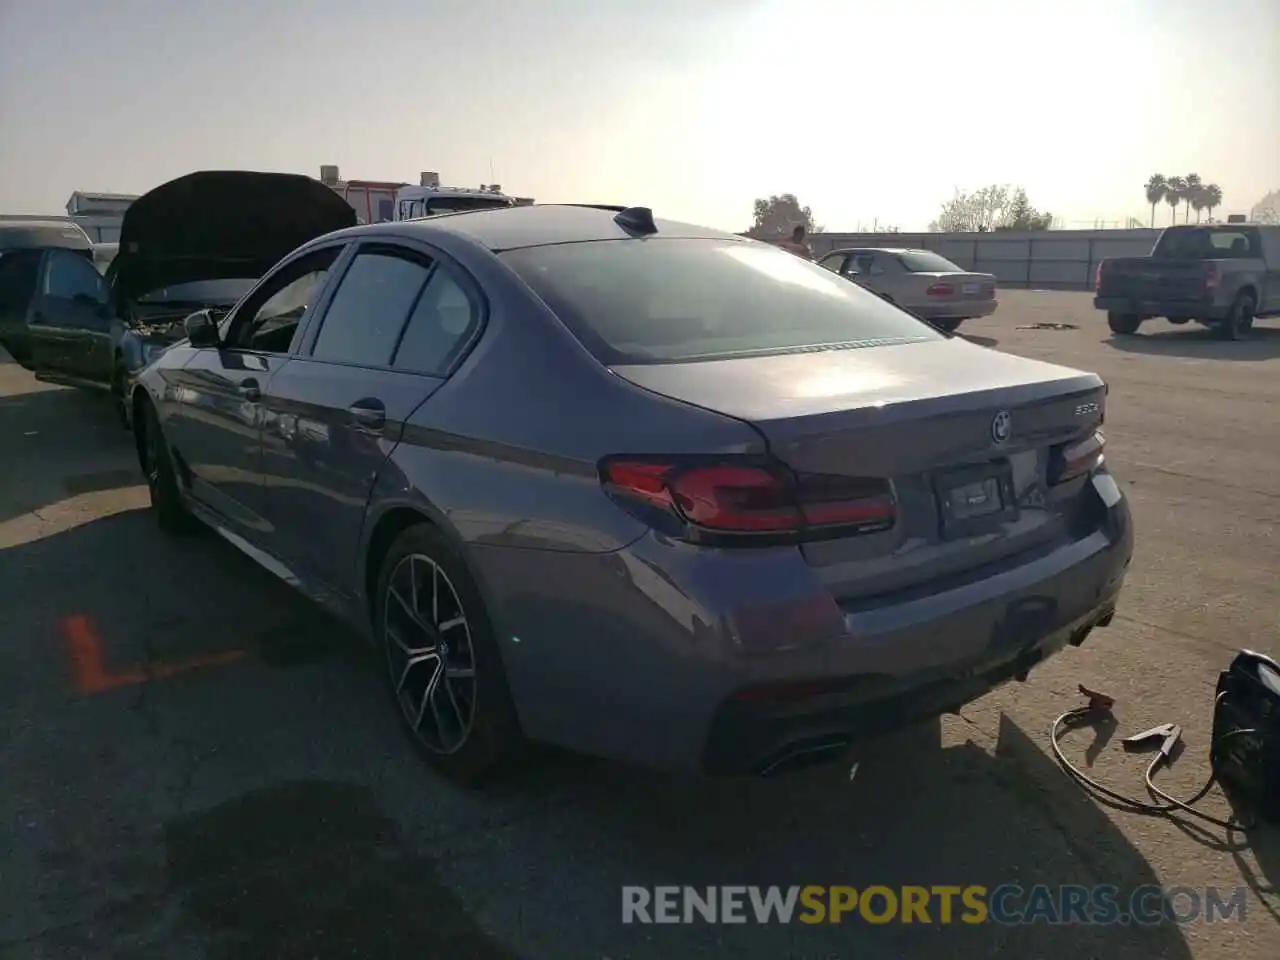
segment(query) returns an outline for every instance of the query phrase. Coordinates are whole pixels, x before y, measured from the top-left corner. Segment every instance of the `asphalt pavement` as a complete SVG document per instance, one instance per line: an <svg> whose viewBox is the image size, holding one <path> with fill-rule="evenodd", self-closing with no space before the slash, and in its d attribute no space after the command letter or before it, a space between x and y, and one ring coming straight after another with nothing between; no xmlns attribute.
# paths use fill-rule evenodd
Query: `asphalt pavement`
<svg viewBox="0 0 1280 960"><path fill-rule="evenodd" d="M1144 761L1120 750L1117 738L1170 720L1184 725L1189 748L1163 779L1171 793L1192 794L1207 774L1207 741L1215 676L1242 645L1280 653L1280 322L1261 321L1252 341L1220 344L1201 330L1155 322L1134 340L1111 340L1086 294L1003 291L998 314L961 328L976 343L1099 372L1109 381L1108 457L1135 510L1137 556L1114 623L1071 651L953 716L858 751L856 777L842 764L768 781L699 781L550 753L516 780L481 794L454 789L433 776L400 732L373 654L291 591L213 535L174 542L155 528L128 437L98 396L44 385L0 355L0 958L290 959L413 957L417 960L800 958L968 957L1246 959L1280 956L1280 830L1248 839L1115 810L1084 796L1053 763L1046 734L1052 718L1078 703L1077 683L1115 695L1118 729L1094 742L1082 731L1067 749L1108 783L1140 795ZM1011 884L1247 888L1247 914L1230 922L1144 925L903 923L623 925L623 885L987 885ZM1205 809L1227 812L1217 793Z"/></svg>

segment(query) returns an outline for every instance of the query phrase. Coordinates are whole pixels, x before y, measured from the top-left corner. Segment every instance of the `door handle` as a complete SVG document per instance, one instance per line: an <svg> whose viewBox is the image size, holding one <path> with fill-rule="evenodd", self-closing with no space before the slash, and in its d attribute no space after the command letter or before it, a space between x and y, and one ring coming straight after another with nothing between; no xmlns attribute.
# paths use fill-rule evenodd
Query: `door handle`
<svg viewBox="0 0 1280 960"><path fill-rule="evenodd" d="M381 433L385 426L386 418L385 404L375 398L368 398L358 401L347 408L347 412L354 420L358 429L368 433Z"/></svg>
<svg viewBox="0 0 1280 960"><path fill-rule="evenodd" d="M259 383L256 379L250 378L241 381L238 385L238 390L243 397L250 401L256 401L260 399L261 395Z"/></svg>

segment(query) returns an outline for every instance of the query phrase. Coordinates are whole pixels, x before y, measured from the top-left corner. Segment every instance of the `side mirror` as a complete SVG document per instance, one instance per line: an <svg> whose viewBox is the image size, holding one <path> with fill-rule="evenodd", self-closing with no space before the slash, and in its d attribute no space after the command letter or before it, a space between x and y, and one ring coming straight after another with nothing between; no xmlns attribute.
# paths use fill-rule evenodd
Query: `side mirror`
<svg viewBox="0 0 1280 960"><path fill-rule="evenodd" d="M192 347L201 348L216 347L219 342L219 335L218 328L209 310L202 310L189 315L184 322L184 331Z"/></svg>

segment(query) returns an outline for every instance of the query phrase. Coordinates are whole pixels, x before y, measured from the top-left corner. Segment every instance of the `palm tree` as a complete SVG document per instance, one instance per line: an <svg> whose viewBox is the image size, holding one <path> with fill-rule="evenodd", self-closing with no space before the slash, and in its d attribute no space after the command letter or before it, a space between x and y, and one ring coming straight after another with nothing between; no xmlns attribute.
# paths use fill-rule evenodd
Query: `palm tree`
<svg viewBox="0 0 1280 960"><path fill-rule="evenodd" d="M1167 183L1165 177L1160 174L1152 174L1145 186L1145 194L1147 201L1151 206L1151 225L1154 229L1156 205L1166 197Z"/></svg>
<svg viewBox="0 0 1280 960"><path fill-rule="evenodd" d="M1171 208L1171 224L1176 224L1176 209L1184 198L1187 186L1185 179L1177 175L1166 180L1165 200Z"/></svg>
<svg viewBox="0 0 1280 960"><path fill-rule="evenodd" d="M1203 192L1202 201L1204 206L1208 211L1210 220L1214 211L1221 203L1223 198L1223 194L1219 185L1210 183L1203 188Z"/></svg>
<svg viewBox="0 0 1280 960"><path fill-rule="evenodd" d="M1202 180L1199 174L1192 173L1185 176L1185 190L1183 196L1185 207L1184 223L1189 221L1190 212L1203 188Z"/></svg>

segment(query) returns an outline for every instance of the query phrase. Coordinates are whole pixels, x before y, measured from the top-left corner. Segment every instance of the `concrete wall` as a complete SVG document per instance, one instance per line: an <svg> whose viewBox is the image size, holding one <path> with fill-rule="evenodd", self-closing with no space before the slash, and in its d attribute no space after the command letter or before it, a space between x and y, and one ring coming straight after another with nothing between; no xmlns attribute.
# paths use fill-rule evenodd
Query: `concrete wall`
<svg viewBox="0 0 1280 960"><path fill-rule="evenodd" d="M1045 289L1092 289L1098 261L1108 258L1148 255L1161 231L1157 229L1133 229L1129 230L1055 230L1031 233L1002 232L949 234L945 233L854 234L834 233L813 234L809 239L816 258L836 248L864 246L908 247L933 251L967 270L993 274L1000 286Z"/></svg>

